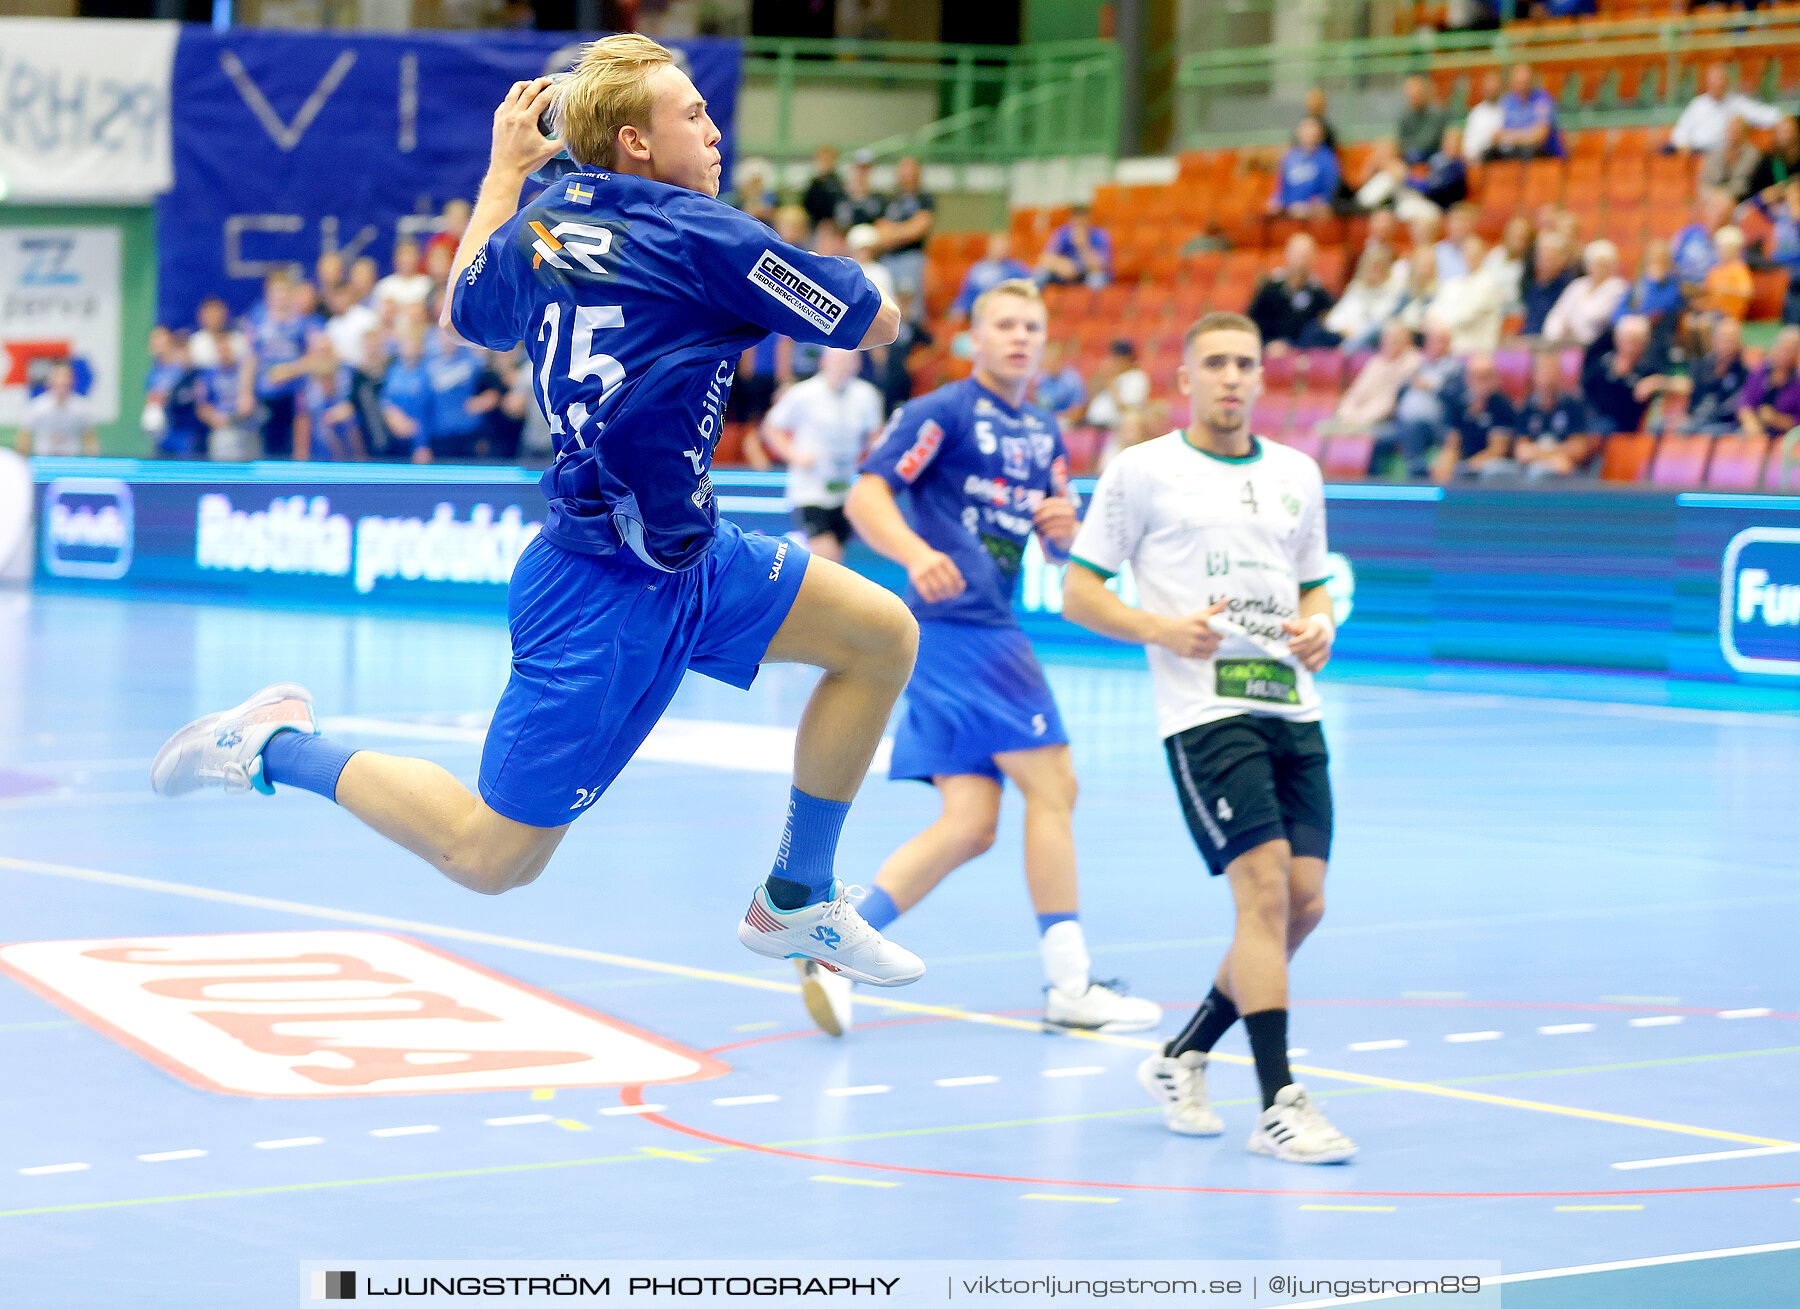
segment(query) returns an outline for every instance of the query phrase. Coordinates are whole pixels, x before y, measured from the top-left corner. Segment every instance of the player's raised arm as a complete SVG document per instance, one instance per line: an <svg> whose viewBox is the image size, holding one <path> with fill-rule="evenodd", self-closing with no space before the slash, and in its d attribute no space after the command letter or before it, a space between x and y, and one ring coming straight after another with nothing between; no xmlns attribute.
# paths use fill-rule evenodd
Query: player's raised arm
<svg viewBox="0 0 1800 1309"><path fill-rule="evenodd" d="M489 239L517 212L519 196L529 175L563 148L559 140L544 137L538 126L540 117L550 106L555 82L548 77L515 83L495 112L489 166L451 268L448 284L452 287ZM450 327L454 296L447 290L439 322Z"/></svg>

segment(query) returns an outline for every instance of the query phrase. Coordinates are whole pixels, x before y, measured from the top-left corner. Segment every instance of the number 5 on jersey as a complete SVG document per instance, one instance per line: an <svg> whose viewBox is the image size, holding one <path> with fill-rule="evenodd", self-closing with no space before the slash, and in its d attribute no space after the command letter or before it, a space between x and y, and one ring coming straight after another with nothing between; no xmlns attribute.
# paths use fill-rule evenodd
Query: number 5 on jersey
<svg viewBox="0 0 1800 1309"><path fill-rule="evenodd" d="M575 306L568 347L568 363L564 378L571 383L597 376L603 391L593 407L598 408L626 378L625 369L614 356L593 350L595 332L624 327L623 309L617 306ZM539 404L554 434L566 434L581 442L580 432L592 409L581 401L557 406L551 397L553 379L553 366L560 349L564 307L558 300L546 303L537 334L538 343L546 345L536 381Z"/></svg>

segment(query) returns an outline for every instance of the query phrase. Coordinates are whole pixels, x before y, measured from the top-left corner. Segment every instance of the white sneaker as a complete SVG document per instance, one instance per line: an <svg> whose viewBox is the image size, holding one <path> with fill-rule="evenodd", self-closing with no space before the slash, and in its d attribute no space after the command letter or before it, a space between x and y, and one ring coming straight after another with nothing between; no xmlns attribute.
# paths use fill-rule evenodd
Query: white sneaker
<svg viewBox="0 0 1800 1309"><path fill-rule="evenodd" d="M1140 1085L1163 1106L1165 1123L1170 1130L1180 1134L1198 1136L1216 1136L1224 1132L1223 1120L1210 1108L1206 1078L1208 1055L1200 1051L1187 1051L1175 1058L1155 1053L1139 1064L1137 1075Z"/></svg>
<svg viewBox="0 0 1800 1309"><path fill-rule="evenodd" d="M1246 1146L1249 1150L1289 1162L1315 1164L1339 1163L1357 1154L1356 1144L1332 1126L1312 1103L1301 1084L1290 1084L1279 1091L1272 1106L1262 1112Z"/></svg>
<svg viewBox="0 0 1800 1309"><path fill-rule="evenodd" d="M207 787L221 787L230 794L254 790L273 795L273 786L262 777L261 753L270 738L283 729L311 734L316 733L311 694L296 684L276 684L265 688L234 708L198 718L171 736L156 754L151 771L152 789L165 796L178 796Z"/></svg>
<svg viewBox="0 0 1800 1309"><path fill-rule="evenodd" d="M1115 980L1104 982L1091 982L1084 993L1072 993L1053 986L1047 988L1044 1023L1062 1028L1113 1033L1139 1031L1155 1027L1162 1019L1162 1009L1153 1002L1125 994L1124 983Z"/></svg>
<svg viewBox="0 0 1800 1309"><path fill-rule="evenodd" d="M801 981L801 994L809 1015L821 1030L834 1037L843 1037L851 1027L853 999L853 983L849 978L840 976L813 959L795 960Z"/></svg>
<svg viewBox="0 0 1800 1309"><path fill-rule="evenodd" d="M775 958L814 959L828 969L853 980L886 987L905 985L924 975L925 965L916 955L887 940L861 918L850 898L861 890L834 881L831 899L790 911L779 910L768 899L765 886L759 885L737 933L741 943L756 953Z"/></svg>

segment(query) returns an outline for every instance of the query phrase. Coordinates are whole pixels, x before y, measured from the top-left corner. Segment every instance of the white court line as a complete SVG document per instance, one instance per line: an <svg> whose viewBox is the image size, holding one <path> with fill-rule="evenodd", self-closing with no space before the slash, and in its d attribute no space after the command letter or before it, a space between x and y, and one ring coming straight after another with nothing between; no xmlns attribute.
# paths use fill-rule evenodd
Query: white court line
<svg viewBox="0 0 1800 1309"><path fill-rule="evenodd" d="M372 1129L369 1134L374 1137L381 1138L431 1134L440 1131L439 1127L435 1125L414 1125L379 1129Z"/></svg>
<svg viewBox="0 0 1800 1309"><path fill-rule="evenodd" d="M1766 1007L1755 1007L1750 1008L1720 1011L1716 1016L1722 1019L1741 1019L1767 1017L1772 1011Z"/></svg>
<svg viewBox="0 0 1800 1309"><path fill-rule="evenodd" d="M88 1163L82 1162L67 1163L21 1168L17 1170L20 1175L32 1176L84 1171L91 1167Z"/></svg>
<svg viewBox="0 0 1800 1309"><path fill-rule="evenodd" d="M1102 1066L1076 1066L1070 1067L1047 1069L1043 1070L1042 1076L1052 1078L1069 1077L1102 1074L1107 1070Z"/></svg>
<svg viewBox="0 0 1800 1309"><path fill-rule="evenodd" d="M144 1162L159 1162L180 1160L205 1156L208 1152L203 1149L186 1149L170 1151L158 1152L136 1155L137 1160Z"/></svg>
<svg viewBox="0 0 1800 1309"><path fill-rule="evenodd" d="M1404 1039L1387 1039L1350 1043L1347 1048L1352 1052L1368 1052L1403 1048L1408 1045L1408 1041Z"/></svg>
<svg viewBox="0 0 1800 1309"><path fill-rule="evenodd" d="M1643 1258L1502 1275L1482 1278L1483 1286L1511 1284L1617 1271L1621 1271L1800 1249L1800 1241L1794 1241ZM1391 1293L1316 1300L1287 1305L1282 1309L1336 1309L1344 1305L1393 1301L1410 1297L1410 1293Z"/></svg>
<svg viewBox="0 0 1800 1309"><path fill-rule="evenodd" d="M859 1086L826 1088L825 1095L839 1097L846 1097L888 1093L892 1088L888 1085L875 1084Z"/></svg>
<svg viewBox="0 0 1800 1309"><path fill-rule="evenodd" d="M1682 1023L1684 1019L1682 1015L1657 1015L1633 1018L1628 1020L1628 1025L1634 1027L1655 1027L1675 1025Z"/></svg>
<svg viewBox="0 0 1800 1309"><path fill-rule="evenodd" d="M1622 1171L1739 1159L1800 1152L1800 1146L1779 1146L1747 1149L1628 1161L1611 1164L1613 1169Z"/></svg>
<svg viewBox="0 0 1800 1309"><path fill-rule="evenodd" d="M728 1107L757 1104L772 1103L780 1099L780 1095L770 1094L758 1094L717 1098L711 1101L714 1106Z"/></svg>
<svg viewBox="0 0 1800 1309"><path fill-rule="evenodd" d="M545 1114L527 1114L489 1118L484 1120L487 1126L506 1126L545 1123L552 1121L551 1115Z"/></svg>
<svg viewBox="0 0 1800 1309"><path fill-rule="evenodd" d="M1595 1025L1591 1023L1570 1023L1541 1026L1537 1028L1538 1034L1549 1035L1575 1034L1595 1031Z"/></svg>
<svg viewBox="0 0 1800 1309"><path fill-rule="evenodd" d="M1485 1030L1468 1032L1448 1034L1444 1037L1445 1042L1456 1043L1478 1042L1502 1039L1505 1033L1495 1030Z"/></svg>
<svg viewBox="0 0 1800 1309"><path fill-rule="evenodd" d="M266 1150L310 1146L324 1143L324 1138L313 1136L262 1141L254 1143L254 1148Z"/></svg>
<svg viewBox="0 0 1800 1309"><path fill-rule="evenodd" d="M1362 686L1353 698L1358 701L1391 701L1403 699L1453 700L1473 708L1513 709L1525 704L1544 711L1657 721L1800 730L1800 715L1765 712L1722 710L1600 701L1587 701L1519 695Z"/></svg>
<svg viewBox="0 0 1800 1309"><path fill-rule="evenodd" d="M1305 1057L1310 1054L1310 1050L1306 1048L1290 1048L1287 1052L1289 1059L1296 1059Z"/></svg>
<svg viewBox="0 0 1800 1309"><path fill-rule="evenodd" d="M622 1105L607 1107L600 1110L600 1114L604 1116L628 1116L663 1112L667 1107L659 1104L643 1104L639 1105Z"/></svg>
<svg viewBox="0 0 1800 1309"><path fill-rule="evenodd" d="M976 1075L972 1076L945 1078L938 1079L934 1082L935 1086L944 1088L991 1084L1000 1080L996 1075Z"/></svg>

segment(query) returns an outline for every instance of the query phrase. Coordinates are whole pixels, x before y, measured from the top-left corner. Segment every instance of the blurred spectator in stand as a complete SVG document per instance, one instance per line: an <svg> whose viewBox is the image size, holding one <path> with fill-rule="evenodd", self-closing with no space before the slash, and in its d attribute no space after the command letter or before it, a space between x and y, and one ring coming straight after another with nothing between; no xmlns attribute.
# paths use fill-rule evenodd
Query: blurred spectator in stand
<svg viewBox="0 0 1800 1309"><path fill-rule="evenodd" d="M1404 107L1396 126L1396 141L1401 158L1409 165L1423 164L1439 149L1446 129L1449 125L1447 112L1430 100L1430 85L1422 75L1408 76L1403 84Z"/></svg>
<svg viewBox="0 0 1800 1309"><path fill-rule="evenodd" d="M262 412L260 433L263 458L286 458L294 455L299 394L305 370L301 360L306 348L307 324L300 314L300 294L297 287L279 273L266 278L264 298L247 317L254 375L254 393Z"/></svg>
<svg viewBox="0 0 1800 1309"><path fill-rule="evenodd" d="M1735 206L1730 196L1719 188L1713 187L1702 190L1697 205L1697 219L1678 231L1671 244L1671 256L1678 277L1691 296L1701 292L1707 275L1719 260L1714 241L1714 233L1729 223Z"/></svg>
<svg viewBox="0 0 1800 1309"><path fill-rule="evenodd" d="M1684 108L1670 135L1670 144L1674 149L1704 154L1714 151L1729 138L1729 123L1737 120L1741 130L1744 123L1760 128L1772 128L1782 116L1778 108L1729 89L1728 71L1724 63L1714 63L1706 69L1699 94Z"/></svg>
<svg viewBox="0 0 1800 1309"><path fill-rule="evenodd" d="M1367 223L1367 232L1362 253L1374 248L1383 248L1397 263L1399 222L1392 210L1379 209L1370 214Z"/></svg>
<svg viewBox="0 0 1800 1309"><path fill-rule="evenodd" d="M1475 232L1477 212L1474 206L1465 203L1454 207L1446 214L1443 237L1436 241L1433 248L1438 264L1438 278L1440 282L1464 275L1470 271L1466 255L1466 242Z"/></svg>
<svg viewBox="0 0 1800 1309"><path fill-rule="evenodd" d="M1300 122L1295 143L1283 156L1279 166L1277 187L1268 203L1268 211L1300 219L1328 217L1337 192L1340 175L1336 154L1324 144L1324 129L1317 118L1308 117Z"/></svg>
<svg viewBox="0 0 1800 1309"><path fill-rule="evenodd" d="M1774 124L1771 149L1763 157L1750 179L1749 195L1765 212L1780 201L1782 189L1789 180L1800 175L1800 123L1793 117L1784 115Z"/></svg>
<svg viewBox="0 0 1800 1309"><path fill-rule="evenodd" d="M229 353L234 362L242 359L247 352L248 344L243 332L232 329L227 304L218 296L209 296L202 301L198 310L198 328L188 338L189 356L195 367L203 370L218 367L222 356L221 341L226 337L232 338Z"/></svg>
<svg viewBox="0 0 1800 1309"><path fill-rule="evenodd" d="M29 400L15 434L15 447L21 456L98 456L100 447L87 399L75 392L75 370L67 360L58 359L49 367L45 389Z"/></svg>
<svg viewBox="0 0 1800 1309"><path fill-rule="evenodd" d="M1042 283L1084 284L1096 287L1105 285L1112 278L1113 244L1110 233L1091 224L1088 205L1080 204L1071 208L1070 218L1052 234L1040 258L1034 275Z"/></svg>
<svg viewBox="0 0 1800 1309"><path fill-rule="evenodd" d="M1447 427L1442 445L1432 463L1432 480L1446 482L1456 475L1481 475L1488 463L1507 456L1519 415L1501 389L1498 369L1492 354L1483 350L1468 357L1459 385L1453 385L1446 395Z"/></svg>
<svg viewBox="0 0 1800 1309"><path fill-rule="evenodd" d="M1032 381L1028 395L1031 403L1056 415L1060 424L1066 428L1080 423L1085 413L1088 396L1087 388L1070 354L1066 341L1059 337L1047 340L1039 374Z"/></svg>
<svg viewBox="0 0 1800 1309"><path fill-rule="evenodd" d="M1535 86L1533 72L1529 65L1521 63L1513 66L1509 74L1509 91L1500 101L1502 122L1491 153L1493 157L1519 159L1563 156L1563 146L1558 128L1555 102L1546 90Z"/></svg>
<svg viewBox="0 0 1800 1309"><path fill-rule="evenodd" d="M1707 351L1693 363L1686 377L1675 379L1674 385L1687 394L1687 411L1682 430L1689 433L1728 434L1738 430L1736 403L1750 375L1741 350L1742 327L1735 319L1723 318L1712 325Z"/></svg>
<svg viewBox="0 0 1800 1309"><path fill-rule="evenodd" d="M351 283L338 290L328 301L334 312L324 328L335 356L349 371L345 380L365 453L383 454L390 438L381 419L379 394L385 361L382 354L379 315L370 305L357 298L355 284Z"/></svg>
<svg viewBox="0 0 1800 1309"><path fill-rule="evenodd" d="M1703 310L1715 317L1731 318L1741 322L1746 318L1753 291L1753 280L1751 272L1743 257L1745 238L1742 229L1728 223L1714 233L1714 246L1718 261L1705 277Z"/></svg>
<svg viewBox="0 0 1800 1309"><path fill-rule="evenodd" d="M1440 239L1443 229L1442 215L1435 212L1426 212L1420 211L1406 221L1412 253L1421 250L1433 250Z"/></svg>
<svg viewBox="0 0 1800 1309"><path fill-rule="evenodd" d="M1380 139L1371 144L1364 177L1359 180L1355 196L1355 204L1360 211L1369 212L1391 208L1410 180L1407 166L1401 158L1396 144L1392 140Z"/></svg>
<svg viewBox="0 0 1800 1309"><path fill-rule="evenodd" d="M340 253L334 250L322 253L314 263L314 280L320 301L327 301L346 283L348 270Z"/></svg>
<svg viewBox="0 0 1800 1309"><path fill-rule="evenodd" d="M1424 324L1421 360L1399 395L1392 418L1378 427L1370 466L1386 475L1417 478L1425 475L1429 467L1428 452L1443 439L1449 416L1447 398L1460 383L1461 363L1451 351L1451 333L1443 324L1428 319Z"/></svg>
<svg viewBox="0 0 1800 1309"><path fill-rule="evenodd" d="M1404 296L1404 284L1393 279L1394 257L1385 246L1370 246L1359 258L1354 275L1337 301L1323 319L1324 329L1341 339L1345 351L1356 351L1371 348L1387 322L1393 318Z"/></svg>
<svg viewBox="0 0 1800 1309"><path fill-rule="evenodd" d="M797 205L787 205L779 208L774 217L773 225L778 236L787 243L804 248L810 248L814 224L805 209ZM835 222L828 217L820 222Z"/></svg>
<svg viewBox="0 0 1800 1309"><path fill-rule="evenodd" d="M984 256L969 267L949 312L949 318L955 322L966 321L975 299L989 288L1003 280L1031 277L1031 270L1012 255L1012 244L1009 231L995 231L988 235Z"/></svg>
<svg viewBox="0 0 1800 1309"><path fill-rule="evenodd" d="M1704 186L1716 186L1729 194L1734 201L1742 201L1749 195L1752 179L1763 158L1762 153L1749 138L1742 118L1734 117L1727 120L1725 136L1719 144L1704 154L1699 174L1699 182Z"/></svg>
<svg viewBox="0 0 1800 1309"><path fill-rule="evenodd" d="M1475 163L1486 159L1493 148L1504 121L1504 112L1502 106L1502 79L1497 69L1489 69L1481 75L1477 97L1470 109L1464 125L1462 147L1463 158L1468 162Z"/></svg>
<svg viewBox="0 0 1800 1309"><path fill-rule="evenodd" d="M787 466L786 498L796 526L804 533L812 552L840 563L853 531L843 509L859 462L883 423L883 397L876 387L856 376L861 364L854 350L826 349L816 376L791 388L771 409L762 427L762 445Z"/></svg>
<svg viewBox="0 0 1800 1309"><path fill-rule="evenodd" d="M1335 155L1339 147L1339 139L1329 115L1326 95L1323 88L1315 85L1306 92L1304 99L1304 117L1311 117L1319 126L1323 145Z"/></svg>
<svg viewBox="0 0 1800 1309"><path fill-rule="evenodd" d="M1366 362L1343 394L1335 411L1321 429L1326 434L1370 435L1393 416L1400 393L1421 365L1424 357L1414 345L1411 331L1398 321L1390 319L1380 329L1380 348Z"/></svg>
<svg viewBox="0 0 1800 1309"><path fill-rule="evenodd" d="M871 179L872 157L868 151L858 151L853 157L843 196L831 217L841 232L848 232L851 228L864 223L873 224L879 220L886 208L886 199L872 190Z"/></svg>
<svg viewBox="0 0 1800 1309"><path fill-rule="evenodd" d="M1443 22L1446 29L1454 31L1476 31L1495 30L1501 26L1501 12L1499 0L1448 0L1443 7Z"/></svg>
<svg viewBox="0 0 1800 1309"><path fill-rule="evenodd" d="M426 330L422 323L408 322L401 326L396 339L397 353L388 363L382 384L381 399L385 426L395 439L388 449L388 457L409 457L414 463L429 463L431 459L431 428L433 409L433 390L431 376L425 355Z"/></svg>
<svg viewBox="0 0 1800 1309"><path fill-rule="evenodd" d="M831 145L820 145L813 155L813 174L802 195L800 205L806 216L808 229L826 219L835 219L838 206L847 197L844 183L837 171L838 151Z"/></svg>
<svg viewBox="0 0 1800 1309"><path fill-rule="evenodd" d="M440 317L444 295L448 292L449 273L453 261L454 251L447 250L443 245L438 245L427 250L423 270L429 281L431 289L424 303L428 319L435 321Z"/></svg>
<svg viewBox="0 0 1800 1309"><path fill-rule="evenodd" d="M1151 386L1148 374L1139 366L1135 344L1121 338L1112 343L1107 357L1090 381L1088 392L1092 397L1085 414L1085 423L1104 432L1099 461L1102 467L1120 447L1120 429L1149 401Z"/></svg>
<svg viewBox="0 0 1800 1309"><path fill-rule="evenodd" d="M1532 228L1530 219L1523 215L1513 215L1505 224L1500 241L1484 257L1482 268L1506 294L1505 313L1519 312L1522 308L1522 282L1526 259L1532 243Z"/></svg>
<svg viewBox="0 0 1800 1309"><path fill-rule="evenodd" d="M255 450L246 424L253 408L250 357L238 334L226 332L217 335L212 342L216 351L212 365L199 369L196 412L208 429L206 445L207 457L215 461L241 461L253 457Z"/></svg>
<svg viewBox="0 0 1800 1309"><path fill-rule="evenodd" d="M1769 347L1764 363L1750 373L1736 402L1738 427L1748 435L1780 439L1800 423L1800 327L1784 326Z"/></svg>
<svg viewBox="0 0 1800 1309"><path fill-rule="evenodd" d="M1523 314L1522 334L1533 338L1542 334L1545 320L1568 286L1576 280L1577 272L1570 259L1570 246L1560 234L1540 231L1533 244L1529 263L1521 287Z"/></svg>
<svg viewBox="0 0 1800 1309"><path fill-rule="evenodd" d="M435 251L443 251L448 258L444 266L446 276L469 223L471 215L471 205L466 199L454 198L446 203L441 212L437 228L427 242L423 254L424 261L428 266Z"/></svg>
<svg viewBox="0 0 1800 1309"><path fill-rule="evenodd" d="M1482 268L1486 249L1479 236L1469 235L1464 240L1461 263L1468 271L1440 280L1426 315L1442 322L1452 332L1452 349L1461 355L1477 351L1491 352L1498 347L1504 316L1506 294L1504 286L1490 277Z"/></svg>
<svg viewBox="0 0 1800 1309"><path fill-rule="evenodd" d="M1585 273L1569 284L1545 318L1541 335L1547 344L1585 348L1593 343L1613 322L1630 289L1624 278L1618 275L1619 253L1611 241L1599 240L1589 244L1583 254Z"/></svg>
<svg viewBox="0 0 1800 1309"><path fill-rule="evenodd" d="M1769 265L1786 271L1788 278L1782 312L1782 321L1789 324L1800 323L1800 177L1795 177L1781 187L1782 199L1769 211L1773 232L1769 247Z"/></svg>
<svg viewBox="0 0 1800 1309"><path fill-rule="evenodd" d="M734 207L772 228L780 202L774 179L774 167L766 160L756 158L743 161L735 170L735 185L727 201Z"/></svg>
<svg viewBox="0 0 1800 1309"><path fill-rule="evenodd" d="M305 442L297 447L297 457L318 461L361 460L365 458L351 394L350 369L337 361L328 337L321 331L309 335L306 353L302 359L305 369L299 394L300 408L305 417Z"/></svg>
<svg viewBox="0 0 1800 1309"><path fill-rule="evenodd" d="M432 391L429 444L432 459L485 459L500 455L510 459L517 451L497 451L492 419L505 388L488 364L486 352L465 344L453 330L444 326L426 354L425 363Z"/></svg>
<svg viewBox="0 0 1800 1309"><path fill-rule="evenodd" d="M1337 338L1324 328L1321 321L1333 305L1333 297L1314 274L1317 246L1312 236L1300 231L1289 237L1284 252L1284 263L1265 278L1257 289L1247 313L1261 331L1266 354L1278 355L1292 348L1336 346Z"/></svg>
<svg viewBox="0 0 1800 1309"><path fill-rule="evenodd" d="M918 303L918 293L910 290L903 292L898 288L894 274L888 264L876 258L881 240L877 226L865 224L850 230L846 238L851 257L858 263L866 277L883 296L898 303L904 299L911 303ZM859 356L859 365L864 368L866 376L872 379L882 377L888 365L889 346L871 348ZM897 347L904 350L904 345L896 343Z"/></svg>
<svg viewBox="0 0 1800 1309"><path fill-rule="evenodd" d="M426 303L434 290L432 278L422 270L422 252L417 242L408 237L395 242L393 253L393 272L379 281L373 290L378 309L383 301L399 306Z"/></svg>
<svg viewBox="0 0 1800 1309"><path fill-rule="evenodd" d="M1509 459L1529 479L1571 475L1587 467L1600 448L1600 441L1587 432L1590 420L1586 404L1567 386L1559 351L1540 349L1532 358L1531 389L1519 410Z"/></svg>
<svg viewBox="0 0 1800 1309"><path fill-rule="evenodd" d="M515 349L513 356L513 371L501 404L501 413L519 425L520 461L530 467L545 467L554 456L554 436L537 402L530 358L520 349ZM734 383L733 396L738 395L737 384L744 377L741 363L739 374ZM773 341L766 337L764 343L772 361ZM756 348L745 353L746 359L753 353ZM766 456L762 467L767 467Z"/></svg>
<svg viewBox="0 0 1800 1309"><path fill-rule="evenodd" d="M896 162L896 191L888 199L874 226L880 242L876 248L883 264L890 272L897 292L917 304L922 304L926 246L935 221L935 197L921 189L921 167L918 158L906 156Z"/></svg>
<svg viewBox="0 0 1800 1309"><path fill-rule="evenodd" d="M1582 375L1582 395L1594 419L1595 431L1602 433L1633 433L1640 429L1651 402L1672 384L1665 372L1665 358L1653 349L1649 322L1641 316L1627 315L1585 352Z"/></svg>
<svg viewBox="0 0 1800 1309"><path fill-rule="evenodd" d="M152 364L146 383L146 398L140 428L152 440L157 457L176 458L205 457L206 426L197 413L200 390L199 372L192 364L184 338L159 325L151 330L150 345Z"/></svg>
<svg viewBox="0 0 1800 1309"><path fill-rule="evenodd" d="M1452 125L1443 132L1439 147L1428 156L1423 165L1423 171L1409 182L1410 193L1441 210L1453 208L1466 202L1469 192L1466 163L1462 153L1462 131ZM1409 204L1404 195L1399 203L1402 208Z"/></svg>
<svg viewBox="0 0 1800 1309"><path fill-rule="evenodd" d="M1629 287L1614 313L1614 321L1628 314L1644 316L1651 323L1653 342L1666 353L1672 346L1684 302L1684 294L1679 280L1674 274L1668 241L1654 238L1646 244L1639 276Z"/></svg>
<svg viewBox="0 0 1800 1309"><path fill-rule="evenodd" d="M753 431L772 406L776 385L776 358L777 338L771 334L741 355L726 406L726 421L748 425L752 430L745 432L743 458L754 467L767 468L769 461Z"/></svg>
<svg viewBox="0 0 1800 1309"><path fill-rule="evenodd" d="M1416 334L1424 334L1431 307L1440 287L1437 275L1438 262L1431 246L1415 247L1405 261L1407 275L1402 299L1395 316ZM1445 328L1446 340L1449 332Z"/></svg>

